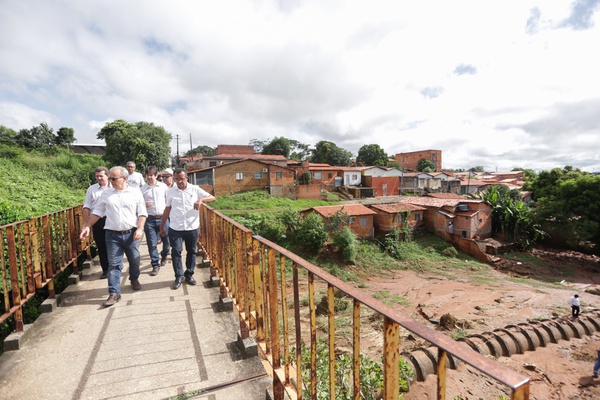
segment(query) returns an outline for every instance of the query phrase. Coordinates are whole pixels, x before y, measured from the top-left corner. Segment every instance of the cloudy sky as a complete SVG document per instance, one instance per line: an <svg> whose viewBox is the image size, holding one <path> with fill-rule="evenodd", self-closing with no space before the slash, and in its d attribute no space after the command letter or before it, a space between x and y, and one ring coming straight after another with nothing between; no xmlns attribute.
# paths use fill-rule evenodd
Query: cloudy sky
<svg viewBox="0 0 600 400"><path fill-rule="evenodd" d="M543 170L570 165L591 172L600 172L600 0L410 1L297 0L263 1L137 0L0 0L0 124L18 131L46 122L56 131L61 127L74 127L78 144L102 143L95 138L103 124L118 119L152 122L178 137L181 154L193 145L248 144L251 139L268 140L281 135L313 146L321 140L331 141L355 154L363 144L378 144L389 154L430 149L443 150L443 168L466 168L481 165L491 172L521 167Z"/></svg>

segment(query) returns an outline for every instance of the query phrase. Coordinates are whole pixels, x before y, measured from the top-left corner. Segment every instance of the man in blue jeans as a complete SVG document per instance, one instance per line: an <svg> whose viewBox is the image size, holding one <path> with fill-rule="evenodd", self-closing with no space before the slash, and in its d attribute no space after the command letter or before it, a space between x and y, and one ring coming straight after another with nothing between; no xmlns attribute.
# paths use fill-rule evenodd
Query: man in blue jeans
<svg viewBox="0 0 600 400"><path fill-rule="evenodd" d="M158 244L162 215L165 209L166 193L168 189L167 185L157 180L158 175L158 171L155 166L151 166L146 169L146 179L147 183L142 186L141 189L148 215L144 228L148 249L150 255L152 270L150 273L151 276L156 276L160 270L161 264L161 260L159 257Z"/></svg>
<svg viewBox="0 0 600 400"><path fill-rule="evenodd" d="M89 235L90 229L100 218L106 217L105 226L105 239L107 248L108 264L108 280L109 298L102 304L106 307L112 306L121 299L120 281L123 264L123 253L127 256L129 267L129 277L133 290L141 290L141 285L139 281L140 268L139 240L142 236L147 214L146 209L141 191L137 188L128 187L127 183L128 171L123 167L114 167L110 169L108 179L113 187L103 191L97 206L93 208L91 215L80 233L80 239L83 239Z"/></svg>
<svg viewBox="0 0 600 400"><path fill-rule="evenodd" d="M201 202L212 202L216 198L198 186L188 183L187 172L182 169L176 169L173 174L175 185L167 191L166 206L162 217L160 233L162 237L165 233L164 228L166 221L169 220L169 229L168 233L171 246L171 255L175 278L173 289L178 289L181 285L184 278L189 285L197 285L193 276L195 268L198 236L198 231L200 224L199 211ZM186 250L186 272L183 271L182 258L183 246L184 242Z"/></svg>

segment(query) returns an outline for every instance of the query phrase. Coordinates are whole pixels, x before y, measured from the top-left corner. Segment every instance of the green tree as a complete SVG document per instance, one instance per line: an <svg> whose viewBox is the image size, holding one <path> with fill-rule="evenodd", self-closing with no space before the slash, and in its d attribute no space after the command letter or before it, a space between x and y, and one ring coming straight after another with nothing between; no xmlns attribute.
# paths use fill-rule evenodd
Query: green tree
<svg viewBox="0 0 600 400"><path fill-rule="evenodd" d="M189 156L193 154L202 154L206 156L213 156L215 153L215 148L210 147L205 145L200 145L190 150L185 153L185 156Z"/></svg>
<svg viewBox="0 0 600 400"><path fill-rule="evenodd" d="M320 141L315 147L311 159L312 163L323 163L335 166L350 166L352 162L351 158L353 153L339 147L332 142L326 141Z"/></svg>
<svg viewBox="0 0 600 400"><path fill-rule="evenodd" d="M64 147L69 147L72 143L76 141L74 134L74 130L73 128L61 127L57 132L57 134L55 138L55 143L57 146Z"/></svg>
<svg viewBox="0 0 600 400"><path fill-rule="evenodd" d="M0 125L0 142L5 143L13 143L17 134L17 132L11 129L4 126Z"/></svg>
<svg viewBox="0 0 600 400"><path fill-rule="evenodd" d="M421 172L435 172L436 168L435 164L431 161L424 158L421 158L417 163L417 170Z"/></svg>
<svg viewBox="0 0 600 400"><path fill-rule="evenodd" d="M477 166L469 168L469 172L483 172L485 171L483 166Z"/></svg>
<svg viewBox="0 0 600 400"><path fill-rule="evenodd" d="M384 150L377 144L367 144L369 145L364 145L359 149L358 154L356 159L357 163L367 166L382 166L384 167L388 165L388 157Z"/></svg>
<svg viewBox="0 0 600 400"><path fill-rule="evenodd" d="M305 144L293 139L288 139L290 144L290 153L289 158L294 160L301 161L305 160L309 158L311 154L311 150L309 145Z"/></svg>
<svg viewBox="0 0 600 400"><path fill-rule="evenodd" d="M289 140L283 137L277 137L267 144L263 146L261 153L267 155L283 155L286 159L289 158L291 146Z"/></svg>
<svg viewBox="0 0 600 400"><path fill-rule="evenodd" d="M530 181L536 178L537 177L537 173L532 169L530 169L515 167L517 168L513 168L512 171L523 171L524 175L524 181Z"/></svg>
<svg viewBox="0 0 600 400"><path fill-rule="evenodd" d="M40 150L44 149L48 149L55 144L55 135L52 128L48 126L49 125L43 121L39 126L35 126L30 129L21 129L15 137L15 142L24 147Z"/></svg>
<svg viewBox="0 0 600 400"><path fill-rule="evenodd" d="M149 165L155 165L159 170L165 168L169 165L170 145L171 135L162 127L146 122L129 123L123 120L117 120L105 125L97 135L98 139L104 139L106 143L106 152L103 159L114 165L124 165L128 161L134 161L140 170Z"/></svg>

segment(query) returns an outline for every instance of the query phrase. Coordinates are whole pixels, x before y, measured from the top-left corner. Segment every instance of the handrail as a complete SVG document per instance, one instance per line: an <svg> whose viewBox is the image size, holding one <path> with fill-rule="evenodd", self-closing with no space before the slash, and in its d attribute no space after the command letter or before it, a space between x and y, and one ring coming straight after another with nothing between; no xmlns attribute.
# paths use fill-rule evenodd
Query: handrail
<svg viewBox="0 0 600 400"><path fill-rule="evenodd" d="M361 355L360 318L361 307L367 307L383 318L383 345L381 351L384 361L384 379L383 394L385 399L399 399L399 361L400 327L404 328L438 348L437 373L438 387L438 399L446 399L446 369L449 355L455 357L509 388L512 400L529 400L529 378L522 375L480 354L447 336L424 325L348 284L273 242L254 234L248 229L206 204L200 209L202 221L200 237L211 263L211 277L219 276L222 297L231 296L238 314L242 339L247 339L251 333L261 349L262 356L270 368L269 372L273 380L273 392L275 399L284 399L284 391L292 399L304 399L302 379L301 345L304 337L310 340L311 358L309 366L311 379L309 398L316 399L316 343L318 334L327 335L329 358L329 393L335 393L335 333L334 290L340 291L353 300L353 331L352 335L353 363L353 397L359 399L360 391L359 363ZM326 289L328 325L317 330L315 292L319 284ZM306 274L309 299L307 308L300 305L300 274ZM291 265L292 269L291 284L285 269ZM290 343L296 348L296 354L289 354ZM308 322L303 322L303 316L308 316ZM293 310L293 316L288 315L288 310Z"/></svg>
<svg viewBox="0 0 600 400"><path fill-rule="evenodd" d="M18 333L24 330L23 307L27 301L33 297L37 290L47 286L50 298L56 298L53 278L77 260L79 254L89 249L89 239L84 242L79 242L78 235L81 226L82 212L82 205L73 207L5 225L0 226L0 281L0 323L13 316L15 320L15 329Z"/></svg>

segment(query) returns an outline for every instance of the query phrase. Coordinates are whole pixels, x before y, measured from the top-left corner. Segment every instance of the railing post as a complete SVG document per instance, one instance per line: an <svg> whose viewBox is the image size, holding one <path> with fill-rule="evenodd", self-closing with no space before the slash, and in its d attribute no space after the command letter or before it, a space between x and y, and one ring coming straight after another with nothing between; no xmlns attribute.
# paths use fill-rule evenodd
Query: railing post
<svg viewBox="0 0 600 400"><path fill-rule="evenodd" d="M387 400L397 400L399 397L399 346L400 344L399 325L389 318L384 316L384 373L385 377L384 382L384 398Z"/></svg>
<svg viewBox="0 0 600 400"><path fill-rule="evenodd" d="M437 400L445 400L446 396L446 381L447 361L448 357L447 352L440 348L438 348L438 352L437 375Z"/></svg>
<svg viewBox="0 0 600 400"><path fill-rule="evenodd" d="M15 319L15 330L21 333L24 329L23 315L19 282L19 274L17 262L15 239L14 225L10 225L6 229L7 242L11 280L11 290L13 305L18 307L14 313Z"/></svg>

